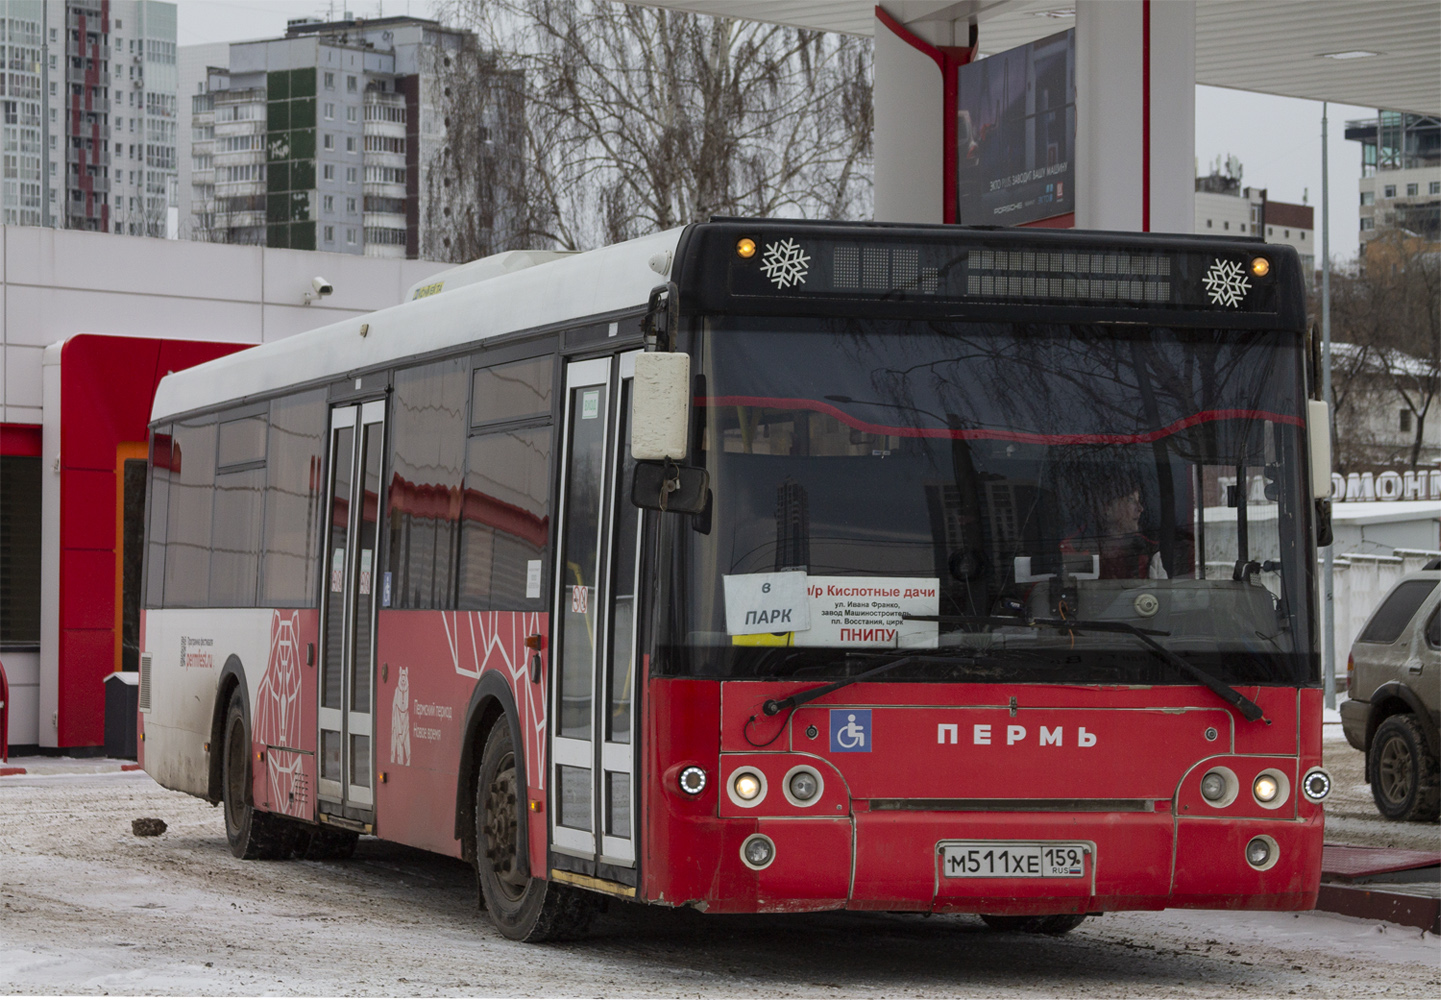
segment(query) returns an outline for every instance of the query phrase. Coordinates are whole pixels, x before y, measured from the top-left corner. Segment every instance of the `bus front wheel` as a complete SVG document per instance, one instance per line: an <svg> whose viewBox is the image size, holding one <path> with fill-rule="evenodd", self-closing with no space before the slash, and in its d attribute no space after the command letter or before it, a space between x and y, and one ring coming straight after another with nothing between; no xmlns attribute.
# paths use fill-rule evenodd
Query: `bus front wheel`
<svg viewBox="0 0 1441 1000"><path fill-rule="evenodd" d="M482 900L498 930L509 939L531 942L572 938L584 934L596 910L595 900L589 893L550 881L534 878L519 867L519 842L524 833L520 809L525 797L524 778L519 773L509 726L503 719L492 728L483 750L476 791L476 868Z"/></svg>
<svg viewBox="0 0 1441 1000"><path fill-rule="evenodd" d="M251 768L251 742L244 703L237 693L231 697L225 725L222 763L224 818L229 849L236 857L247 860L259 859L278 860L286 858L291 851L292 831L289 824L280 817L256 810L253 803L253 780Z"/></svg>

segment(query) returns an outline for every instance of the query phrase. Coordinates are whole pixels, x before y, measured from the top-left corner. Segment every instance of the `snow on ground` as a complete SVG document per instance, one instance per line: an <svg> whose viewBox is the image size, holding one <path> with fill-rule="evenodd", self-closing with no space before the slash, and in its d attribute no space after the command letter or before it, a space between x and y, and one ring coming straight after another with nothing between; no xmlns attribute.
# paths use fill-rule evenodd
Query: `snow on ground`
<svg viewBox="0 0 1441 1000"><path fill-rule="evenodd" d="M501 939L477 910L469 867L453 860L367 838L347 862L240 862L227 852L220 811L195 799L161 789L142 772L59 774L67 765L48 761L32 775L0 778L0 993L225 995L766 996L1382 996L1441 996L1441 950L1435 937L1415 930L1332 915L1169 911L1105 915L1061 939L990 933L976 918L873 914L733 918L616 903L585 941L535 947ZM156 839L131 836L131 819L161 817L170 828Z"/></svg>

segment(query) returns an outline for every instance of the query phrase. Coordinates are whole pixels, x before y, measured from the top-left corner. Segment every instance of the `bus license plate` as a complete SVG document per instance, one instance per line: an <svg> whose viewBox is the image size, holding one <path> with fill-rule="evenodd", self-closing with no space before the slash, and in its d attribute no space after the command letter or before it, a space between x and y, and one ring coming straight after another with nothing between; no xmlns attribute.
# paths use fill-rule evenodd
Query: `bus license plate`
<svg viewBox="0 0 1441 1000"><path fill-rule="evenodd" d="M1090 850L1089 844L1061 842L960 841L942 843L941 849L943 875L952 878L1079 878L1085 875L1085 856Z"/></svg>

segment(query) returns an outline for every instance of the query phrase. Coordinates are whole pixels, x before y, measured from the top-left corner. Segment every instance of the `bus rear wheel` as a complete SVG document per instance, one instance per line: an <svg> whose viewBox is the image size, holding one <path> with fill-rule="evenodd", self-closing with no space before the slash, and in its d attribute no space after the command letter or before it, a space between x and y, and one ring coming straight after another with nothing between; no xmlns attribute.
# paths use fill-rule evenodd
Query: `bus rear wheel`
<svg viewBox="0 0 1441 1000"><path fill-rule="evenodd" d="M1014 916L982 914L981 918L990 929L997 931L1058 935L1067 933L1079 926L1086 918L1086 914L1067 914Z"/></svg>
<svg viewBox="0 0 1441 1000"><path fill-rule="evenodd" d="M236 858L246 859L282 860L290 854L293 842L293 831L284 819L255 809L253 801L253 779L251 767L251 740L243 701L237 693L231 698L225 724L222 762L224 818L229 848Z"/></svg>
<svg viewBox="0 0 1441 1000"><path fill-rule="evenodd" d="M531 942L570 939L585 933L596 910L596 900L588 893L551 881L534 878L519 867L519 839L523 834L520 808L525 794L524 779L518 774L517 761L508 724L503 719L493 727L483 750L476 791L476 867L481 897L496 928L509 939Z"/></svg>

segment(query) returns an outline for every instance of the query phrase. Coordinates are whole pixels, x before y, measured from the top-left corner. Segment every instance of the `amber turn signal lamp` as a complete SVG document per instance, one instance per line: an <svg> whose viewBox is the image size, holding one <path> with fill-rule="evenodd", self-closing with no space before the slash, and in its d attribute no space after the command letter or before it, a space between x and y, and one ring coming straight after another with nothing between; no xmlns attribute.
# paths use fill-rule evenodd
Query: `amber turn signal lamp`
<svg viewBox="0 0 1441 1000"><path fill-rule="evenodd" d="M750 238L741 238L736 245L736 251L739 256L744 259L748 259L754 256L757 248L754 240Z"/></svg>
<svg viewBox="0 0 1441 1000"><path fill-rule="evenodd" d="M1250 268L1252 274L1257 277L1264 277L1270 272L1270 265L1268 260L1263 257L1256 257L1251 261Z"/></svg>

